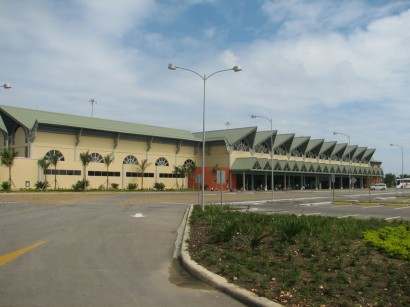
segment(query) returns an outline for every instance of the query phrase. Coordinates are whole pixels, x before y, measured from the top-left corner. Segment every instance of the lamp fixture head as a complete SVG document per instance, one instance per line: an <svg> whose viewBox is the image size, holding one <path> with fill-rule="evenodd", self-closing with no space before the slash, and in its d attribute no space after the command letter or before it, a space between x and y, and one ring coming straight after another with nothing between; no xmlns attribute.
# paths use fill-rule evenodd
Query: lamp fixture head
<svg viewBox="0 0 410 307"><path fill-rule="evenodd" d="M176 64L169 63L171 64L168 65L168 69L172 70L176 70L177 67Z"/></svg>
<svg viewBox="0 0 410 307"><path fill-rule="evenodd" d="M237 66L239 65L235 66L231 69L235 72L238 72L242 70L241 66Z"/></svg>
<svg viewBox="0 0 410 307"><path fill-rule="evenodd" d="M3 87L6 89L10 89L11 88L11 84L10 83L7 83L3 84Z"/></svg>
<svg viewBox="0 0 410 307"><path fill-rule="evenodd" d="M256 115L251 115L251 118L256 118Z"/></svg>

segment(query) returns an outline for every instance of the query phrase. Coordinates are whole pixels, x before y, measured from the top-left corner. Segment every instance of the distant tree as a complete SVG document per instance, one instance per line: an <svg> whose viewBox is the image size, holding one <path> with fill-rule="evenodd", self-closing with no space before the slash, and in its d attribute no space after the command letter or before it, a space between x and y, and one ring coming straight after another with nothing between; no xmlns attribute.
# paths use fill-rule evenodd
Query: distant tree
<svg viewBox="0 0 410 307"><path fill-rule="evenodd" d="M110 164L114 161L114 157L112 153L109 154L105 156L104 157L104 163L106 166L107 173L106 184L106 190L108 190L109 186L109 179L108 172Z"/></svg>
<svg viewBox="0 0 410 307"><path fill-rule="evenodd" d="M9 171L9 179L8 181L10 188L12 184L11 169L14 163L15 158L18 154L19 153L10 148L5 148L1 154L0 152L0 164L6 167L8 167Z"/></svg>
<svg viewBox="0 0 410 307"><path fill-rule="evenodd" d="M390 173L389 174L385 174L385 177L384 182L386 183L387 187L395 187L396 185L396 176L394 174Z"/></svg>
<svg viewBox="0 0 410 307"><path fill-rule="evenodd" d="M143 160L137 164L137 170L141 175L141 189L143 189L143 184L144 176L146 169L152 164L150 163L149 163L147 159L145 159Z"/></svg>
<svg viewBox="0 0 410 307"><path fill-rule="evenodd" d="M92 157L88 149L87 152L80 153L80 158L83 168L84 172L83 179L83 187L84 191L86 190L87 186L87 168L88 164L92 161Z"/></svg>
<svg viewBox="0 0 410 307"><path fill-rule="evenodd" d="M43 189L47 189L48 184L47 179L47 170L51 163L51 162L44 157L45 158L39 159L37 163L39 167L43 170L44 178L45 178L44 180Z"/></svg>

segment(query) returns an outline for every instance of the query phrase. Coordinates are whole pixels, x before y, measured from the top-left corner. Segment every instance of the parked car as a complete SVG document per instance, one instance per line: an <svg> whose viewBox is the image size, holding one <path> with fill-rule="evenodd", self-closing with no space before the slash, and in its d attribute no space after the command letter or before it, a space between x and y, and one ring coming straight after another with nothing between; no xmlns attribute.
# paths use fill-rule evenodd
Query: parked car
<svg viewBox="0 0 410 307"><path fill-rule="evenodd" d="M372 185L371 185L370 189L373 190L385 190L387 187L385 183L377 183Z"/></svg>

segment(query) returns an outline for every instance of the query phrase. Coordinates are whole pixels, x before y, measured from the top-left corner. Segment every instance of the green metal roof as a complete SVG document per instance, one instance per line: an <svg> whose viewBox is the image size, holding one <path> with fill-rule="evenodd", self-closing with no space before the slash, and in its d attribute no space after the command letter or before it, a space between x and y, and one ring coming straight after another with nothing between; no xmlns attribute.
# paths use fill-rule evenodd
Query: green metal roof
<svg viewBox="0 0 410 307"><path fill-rule="evenodd" d="M231 170L251 170L253 167L258 158L255 157L251 157L247 158L237 158L232 165Z"/></svg>
<svg viewBox="0 0 410 307"><path fill-rule="evenodd" d="M344 151L347 146L347 143L343 143L339 144L336 144L331 154L331 156L333 156L341 152L345 152Z"/></svg>
<svg viewBox="0 0 410 307"><path fill-rule="evenodd" d="M239 128L229 129L210 131L206 131L205 137L207 141L225 141L229 144L233 144L245 138L249 138L250 144L254 144L255 135L258 127L246 127L244 128ZM202 139L202 132L197 132L192 134L198 138Z"/></svg>
<svg viewBox="0 0 410 307"><path fill-rule="evenodd" d="M190 131L186 130L166 128L155 126L116 121L111 120L72 115L35 110L9 106L0 106L0 111L4 112L23 126L30 130L35 126L36 122L40 124L45 124L61 126L65 126L120 133L168 138L195 141L200 141Z"/></svg>

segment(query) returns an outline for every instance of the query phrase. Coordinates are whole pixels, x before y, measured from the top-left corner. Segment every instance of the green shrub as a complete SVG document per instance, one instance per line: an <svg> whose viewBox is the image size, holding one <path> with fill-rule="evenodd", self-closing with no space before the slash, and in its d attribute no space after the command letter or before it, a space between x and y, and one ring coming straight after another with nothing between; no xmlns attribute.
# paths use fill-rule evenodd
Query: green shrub
<svg viewBox="0 0 410 307"><path fill-rule="evenodd" d="M117 190L119 188L119 184L117 183L112 183L110 184L112 189Z"/></svg>
<svg viewBox="0 0 410 307"><path fill-rule="evenodd" d="M35 188L39 190L42 190L46 188L47 187L49 187L49 184L47 182L37 181L35 184Z"/></svg>
<svg viewBox="0 0 410 307"><path fill-rule="evenodd" d="M89 182L87 179L86 181L82 180L78 180L75 184L72 185L72 189L76 191L80 191L85 190L85 188L89 186Z"/></svg>
<svg viewBox="0 0 410 307"><path fill-rule="evenodd" d="M163 191L165 188L165 184L159 182L155 182L157 183L154 183L154 189L161 191Z"/></svg>
<svg viewBox="0 0 410 307"><path fill-rule="evenodd" d="M10 191L11 189L11 183L10 185L9 181L3 181L2 183L1 181L1 186L4 191Z"/></svg>
<svg viewBox="0 0 410 307"><path fill-rule="evenodd" d="M138 184L136 183L128 183L127 189L130 190L136 190L138 186Z"/></svg>
<svg viewBox="0 0 410 307"><path fill-rule="evenodd" d="M384 252L391 257L396 258L400 258L410 260L410 223L406 223L408 224L395 227L389 226L384 227L377 230L369 230L364 232L364 236L365 242L371 245L376 247Z"/></svg>

